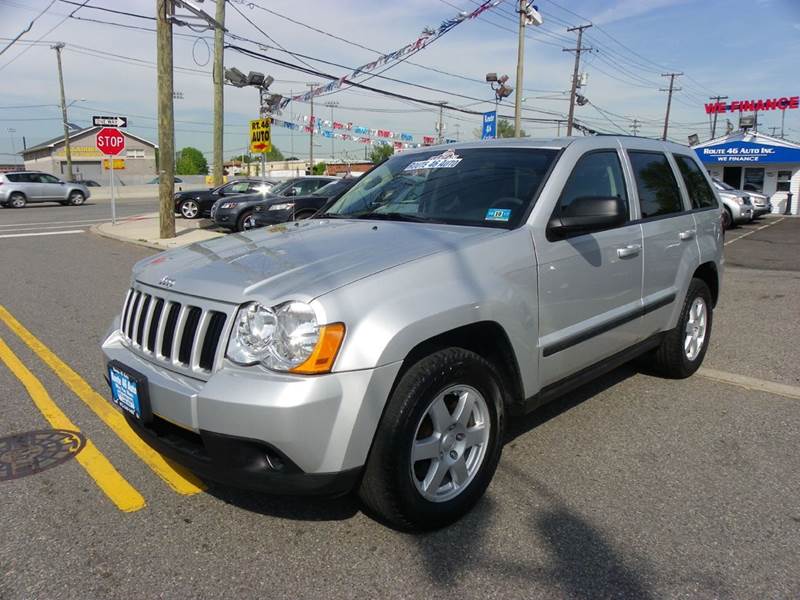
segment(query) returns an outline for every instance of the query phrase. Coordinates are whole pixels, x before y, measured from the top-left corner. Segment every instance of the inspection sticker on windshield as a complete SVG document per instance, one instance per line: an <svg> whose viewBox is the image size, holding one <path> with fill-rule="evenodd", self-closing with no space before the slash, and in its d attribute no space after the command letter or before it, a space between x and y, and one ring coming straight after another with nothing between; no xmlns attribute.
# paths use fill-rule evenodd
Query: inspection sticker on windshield
<svg viewBox="0 0 800 600"><path fill-rule="evenodd" d="M440 155L428 158L428 159L420 161L415 161L409 164L404 170L409 171L426 169L445 168L452 168L456 166L461 162L462 158L457 155L453 150L448 150Z"/></svg>
<svg viewBox="0 0 800 600"><path fill-rule="evenodd" d="M511 214L511 209L501 209L491 208L487 210L485 220L490 221L498 221L505 222L509 221Z"/></svg>

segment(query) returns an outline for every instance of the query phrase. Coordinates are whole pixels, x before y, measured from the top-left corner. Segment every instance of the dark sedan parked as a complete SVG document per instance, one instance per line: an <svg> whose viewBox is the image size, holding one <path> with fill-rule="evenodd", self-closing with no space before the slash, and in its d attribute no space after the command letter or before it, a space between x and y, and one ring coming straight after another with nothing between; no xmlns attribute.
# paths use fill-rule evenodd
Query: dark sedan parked
<svg viewBox="0 0 800 600"><path fill-rule="evenodd" d="M273 180L263 180L259 178L248 178L236 180L208 190L179 192L174 195L175 207L175 212L188 219L193 219L208 215L214 203L220 198L242 194L263 193L269 192L277 183Z"/></svg>
<svg viewBox="0 0 800 600"><path fill-rule="evenodd" d="M334 177L320 176L294 178L277 185L265 196L261 194L245 194L235 197L221 199L214 203L211 212L211 217L217 225L235 231L242 231L253 228L255 224L253 216L255 208L260 205L269 204L275 201L289 197L305 196L338 179Z"/></svg>
<svg viewBox="0 0 800 600"><path fill-rule="evenodd" d="M278 197L256 206L253 213L254 227L260 227L295 220L299 220L309 218L330 201L334 201L353 186L357 180L354 176L331 182L309 195L289 198Z"/></svg>

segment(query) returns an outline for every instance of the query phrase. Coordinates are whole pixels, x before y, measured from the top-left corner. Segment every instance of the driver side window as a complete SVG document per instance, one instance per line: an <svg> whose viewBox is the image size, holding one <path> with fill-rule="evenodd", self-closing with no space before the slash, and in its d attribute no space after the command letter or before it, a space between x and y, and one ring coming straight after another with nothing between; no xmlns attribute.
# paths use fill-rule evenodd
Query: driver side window
<svg viewBox="0 0 800 600"><path fill-rule="evenodd" d="M568 214L572 203L579 198L604 198L617 197L624 201L626 207L628 207L628 199L624 179L618 154L615 150L591 151L581 157L576 164L565 185L554 213L555 217Z"/></svg>

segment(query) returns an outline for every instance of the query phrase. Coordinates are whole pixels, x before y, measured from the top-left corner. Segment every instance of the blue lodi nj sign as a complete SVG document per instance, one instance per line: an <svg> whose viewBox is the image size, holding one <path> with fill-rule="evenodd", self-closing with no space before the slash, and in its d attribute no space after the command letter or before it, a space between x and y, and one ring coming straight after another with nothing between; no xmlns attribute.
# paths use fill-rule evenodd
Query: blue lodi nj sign
<svg viewBox="0 0 800 600"><path fill-rule="evenodd" d="M496 139L496 111L491 111L483 114L483 123L482 134L481 139Z"/></svg>
<svg viewBox="0 0 800 600"><path fill-rule="evenodd" d="M746 163L785 163L800 162L800 149L742 141L735 141L726 143L694 149L703 163L737 164Z"/></svg>

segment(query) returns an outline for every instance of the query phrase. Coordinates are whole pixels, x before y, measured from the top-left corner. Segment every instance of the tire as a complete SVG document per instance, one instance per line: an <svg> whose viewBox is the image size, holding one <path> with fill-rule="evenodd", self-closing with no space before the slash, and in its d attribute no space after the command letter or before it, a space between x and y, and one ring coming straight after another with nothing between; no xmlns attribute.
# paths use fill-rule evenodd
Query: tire
<svg viewBox="0 0 800 600"><path fill-rule="evenodd" d="M69 196L69 204L73 206L79 206L84 204L85 200L85 196L82 192L78 191L72 191Z"/></svg>
<svg viewBox="0 0 800 600"><path fill-rule="evenodd" d="M377 431L358 493L366 507L379 519L400 530L430 530L451 524L468 512L483 495L494 474L502 451L503 429L503 401L502 380L494 366L475 353L459 348L447 348L421 359L404 373L392 393ZM466 418L466 425L452 422L465 398L472 398L473 406ZM433 443L417 446L422 458L412 459L412 447L421 439L431 439ZM438 408L438 428L430 412L435 404ZM460 484L456 468L462 464ZM442 470L438 485L433 482ZM428 484L427 498L424 489L426 480ZM424 449L432 453L429 459Z"/></svg>
<svg viewBox="0 0 800 600"><path fill-rule="evenodd" d="M12 208L23 208L27 203L26 197L21 193L16 192L11 194L6 205Z"/></svg>
<svg viewBox="0 0 800 600"><path fill-rule="evenodd" d="M726 206L723 211L722 218L722 222L723 230L727 230L732 229L735 225L733 219L731 210Z"/></svg>
<svg viewBox="0 0 800 600"><path fill-rule="evenodd" d="M196 219L200 217L200 208L198 203L194 200L185 200L180 203L179 207L179 211L182 217L189 219Z"/></svg>
<svg viewBox="0 0 800 600"><path fill-rule="evenodd" d="M691 282L682 308L677 326L666 334L653 356L655 370L662 376L675 379L688 378L701 366L708 347L712 328L713 314L711 293L706 283L700 279L694 278ZM698 303L702 303L705 317L701 325L698 320ZM691 352L686 349L688 343L691 335L696 341L695 351Z"/></svg>
<svg viewBox="0 0 800 600"><path fill-rule="evenodd" d="M239 217L237 221L237 226L235 230L241 232L246 231L256 228L253 219L253 212L250 210L245 210Z"/></svg>

